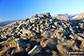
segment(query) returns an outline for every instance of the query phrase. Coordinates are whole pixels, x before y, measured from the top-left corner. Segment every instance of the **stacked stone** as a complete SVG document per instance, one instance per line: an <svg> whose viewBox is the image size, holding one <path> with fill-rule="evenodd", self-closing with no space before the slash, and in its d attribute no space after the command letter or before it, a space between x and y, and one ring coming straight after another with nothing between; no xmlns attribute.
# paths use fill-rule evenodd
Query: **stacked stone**
<svg viewBox="0 0 84 56"><path fill-rule="evenodd" d="M43 53L47 53L51 55L51 56L54 55L59 55L64 54L62 55L67 55L67 52L72 51L84 51L84 20L70 20L68 21L64 20L66 21L55 19L57 18L53 18L50 14L51 13L43 13L41 14L36 14L32 16L31 16L30 20L29 18L25 20L17 22L15 22L6 26L5 26L1 28L0 29L0 48L1 48L0 52L0 56L5 55L10 55L8 56L15 55L19 56L24 55L22 56L26 55L24 56L29 55L33 56L35 55L37 56L42 55L46 56L47 55ZM23 53L18 53L18 52L22 52ZM53 53L52 55L50 54ZM6 47L6 51L5 49ZM16 53L18 54L15 54Z"/></svg>

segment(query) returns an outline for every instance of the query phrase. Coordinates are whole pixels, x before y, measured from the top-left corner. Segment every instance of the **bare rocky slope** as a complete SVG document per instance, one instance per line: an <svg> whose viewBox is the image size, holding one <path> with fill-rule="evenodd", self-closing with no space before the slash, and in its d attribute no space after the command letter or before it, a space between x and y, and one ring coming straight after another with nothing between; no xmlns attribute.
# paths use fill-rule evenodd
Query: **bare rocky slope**
<svg viewBox="0 0 84 56"><path fill-rule="evenodd" d="M79 20L62 20L56 19L56 18L51 16L50 13L44 13L40 14L36 14L32 16L31 17L31 18L21 21L17 22L15 22L6 26L0 27L0 56L63 56L67 55L65 56L70 56L68 52L75 51L84 51L84 21L83 19Z"/></svg>

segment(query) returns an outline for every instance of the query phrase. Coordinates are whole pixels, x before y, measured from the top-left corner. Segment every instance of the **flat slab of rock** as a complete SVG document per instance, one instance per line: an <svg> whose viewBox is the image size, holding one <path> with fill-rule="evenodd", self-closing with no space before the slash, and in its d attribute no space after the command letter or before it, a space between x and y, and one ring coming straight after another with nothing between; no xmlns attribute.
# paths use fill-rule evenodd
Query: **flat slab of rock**
<svg viewBox="0 0 84 56"><path fill-rule="evenodd" d="M28 55L33 56L41 51L42 47L39 45L35 45L32 50L31 49L28 53Z"/></svg>

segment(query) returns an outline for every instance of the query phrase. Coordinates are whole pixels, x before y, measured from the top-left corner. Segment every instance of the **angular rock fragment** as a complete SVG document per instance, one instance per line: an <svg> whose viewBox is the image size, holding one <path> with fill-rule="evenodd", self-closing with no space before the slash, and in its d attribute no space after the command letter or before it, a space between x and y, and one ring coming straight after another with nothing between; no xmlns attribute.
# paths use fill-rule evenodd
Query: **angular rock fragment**
<svg viewBox="0 0 84 56"><path fill-rule="evenodd" d="M61 45L57 45L57 50L58 48L59 53L63 54L67 54L67 52L68 52L66 48L65 48Z"/></svg>
<svg viewBox="0 0 84 56"><path fill-rule="evenodd" d="M31 49L28 53L28 55L33 56L41 51L42 47L39 45L35 45L32 50Z"/></svg>
<svg viewBox="0 0 84 56"><path fill-rule="evenodd" d="M50 39L43 39L40 43L41 46L44 47L48 47L52 49L55 49L57 44L57 40L52 38Z"/></svg>

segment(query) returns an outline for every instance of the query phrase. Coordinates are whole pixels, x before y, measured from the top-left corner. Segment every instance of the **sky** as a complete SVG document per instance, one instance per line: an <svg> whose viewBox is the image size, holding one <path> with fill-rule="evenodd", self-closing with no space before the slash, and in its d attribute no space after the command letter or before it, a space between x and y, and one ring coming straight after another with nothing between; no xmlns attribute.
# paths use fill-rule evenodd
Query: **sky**
<svg viewBox="0 0 84 56"><path fill-rule="evenodd" d="M30 18L32 15L40 13L49 12L50 12L52 16L56 14L68 13L69 14L76 14L84 12L84 0L0 0L0 19L3 20L14 20L23 19Z"/></svg>

